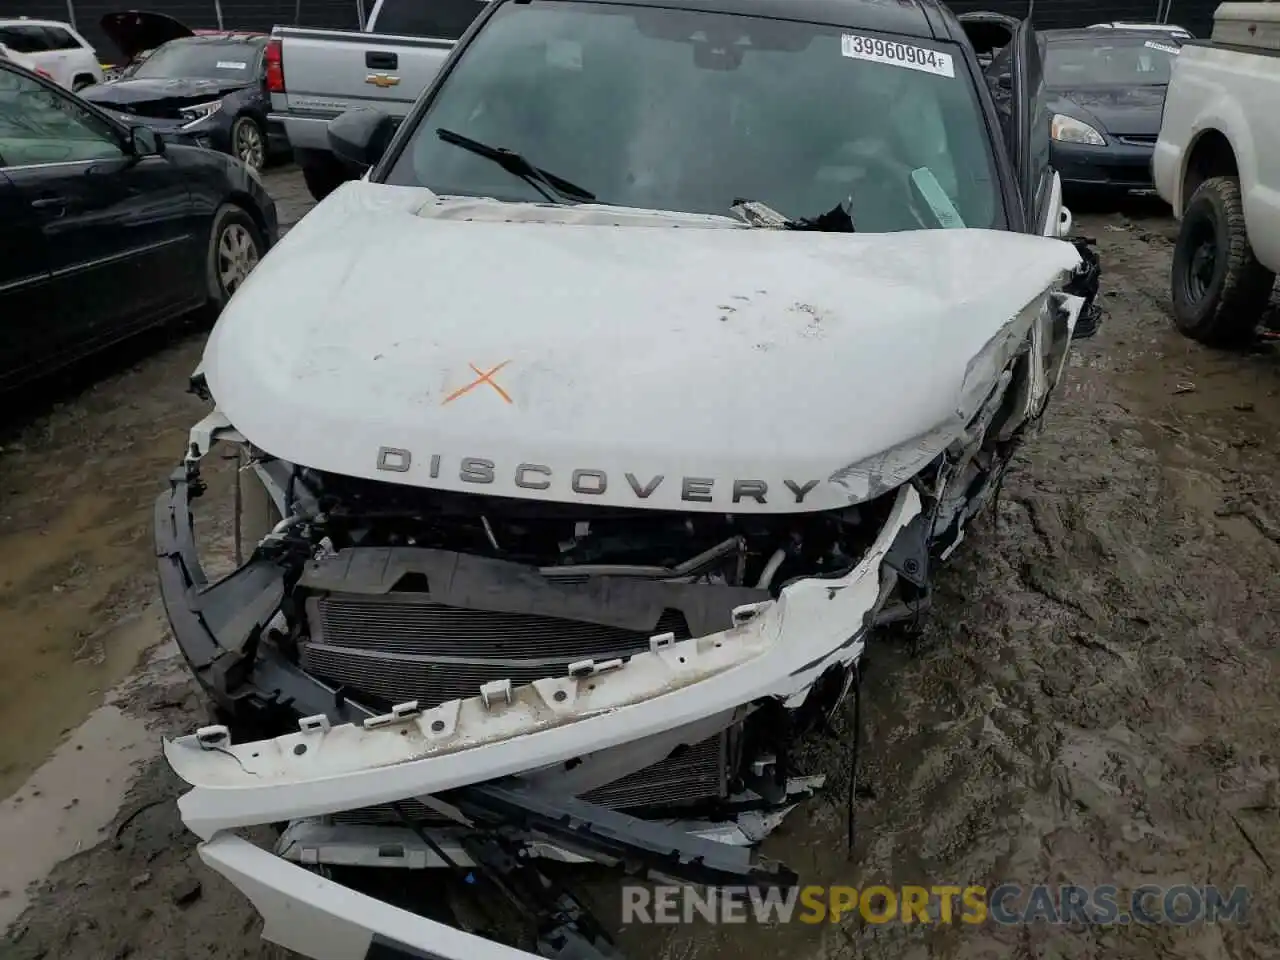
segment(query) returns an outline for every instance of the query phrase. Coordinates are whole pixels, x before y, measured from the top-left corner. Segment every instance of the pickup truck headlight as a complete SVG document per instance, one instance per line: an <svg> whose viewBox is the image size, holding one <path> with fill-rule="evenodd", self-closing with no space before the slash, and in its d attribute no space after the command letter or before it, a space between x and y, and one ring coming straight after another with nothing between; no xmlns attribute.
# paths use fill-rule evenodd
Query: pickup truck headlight
<svg viewBox="0 0 1280 960"><path fill-rule="evenodd" d="M1104 146L1106 142L1102 135L1093 127L1081 121L1071 117L1055 113L1052 118L1051 127L1051 135L1052 139L1060 142L1084 144L1098 146Z"/></svg>
<svg viewBox="0 0 1280 960"><path fill-rule="evenodd" d="M222 106L221 100L203 103L183 108L179 111L186 122L181 129L185 130L205 121L218 112Z"/></svg>

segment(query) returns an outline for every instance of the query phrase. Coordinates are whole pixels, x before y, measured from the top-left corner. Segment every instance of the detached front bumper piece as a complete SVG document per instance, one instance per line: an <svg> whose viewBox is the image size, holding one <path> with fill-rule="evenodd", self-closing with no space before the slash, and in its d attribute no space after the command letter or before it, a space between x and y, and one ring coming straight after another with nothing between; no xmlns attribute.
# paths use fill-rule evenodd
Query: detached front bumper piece
<svg viewBox="0 0 1280 960"><path fill-rule="evenodd" d="M314 960L530 960L534 955L459 930L372 898L293 864L234 835L226 833L199 845L199 855L206 864L227 879L251 901L264 920L263 937Z"/></svg>

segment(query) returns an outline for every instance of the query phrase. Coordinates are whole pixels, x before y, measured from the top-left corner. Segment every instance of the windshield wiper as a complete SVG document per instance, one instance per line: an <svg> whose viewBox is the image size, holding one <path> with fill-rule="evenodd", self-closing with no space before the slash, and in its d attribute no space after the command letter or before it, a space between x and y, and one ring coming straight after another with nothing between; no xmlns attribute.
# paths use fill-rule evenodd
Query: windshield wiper
<svg viewBox="0 0 1280 960"><path fill-rule="evenodd" d="M436 135L442 141L462 148L496 163L509 172L519 177L532 186L550 202L561 203L566 199L583 202L595 201L596 195L571 182L535 166L521 154L506 148L490 146L445 128L437 128Z"/></svg>
<svg viewBox="0 0 1280 960"><path fill-rule="evenodd" d="M731 210L750 226L763 228L826 232L855 232L854 222L851 214L843 204L838 204L830 211L813 218L790 219L762 202L739 198L734 201Z"/></svg>

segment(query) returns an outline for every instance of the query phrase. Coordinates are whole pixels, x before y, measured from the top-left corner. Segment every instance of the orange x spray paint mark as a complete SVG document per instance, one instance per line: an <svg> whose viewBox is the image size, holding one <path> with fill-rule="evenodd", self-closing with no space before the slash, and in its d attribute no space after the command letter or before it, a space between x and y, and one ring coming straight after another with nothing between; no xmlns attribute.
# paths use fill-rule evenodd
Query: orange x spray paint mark
<svg viewBox="0 0 1280 960"><path fill-rule="evenodd" d="M486 372L481 370L473 364L468 364L478 378L465 386L455 391L444 399L441 405L447 404L467 393L483 383L489 384L502 398L507 404L513 404L512 399L500 385L490 378L512 361L508 360L499 364Z"/></svg>

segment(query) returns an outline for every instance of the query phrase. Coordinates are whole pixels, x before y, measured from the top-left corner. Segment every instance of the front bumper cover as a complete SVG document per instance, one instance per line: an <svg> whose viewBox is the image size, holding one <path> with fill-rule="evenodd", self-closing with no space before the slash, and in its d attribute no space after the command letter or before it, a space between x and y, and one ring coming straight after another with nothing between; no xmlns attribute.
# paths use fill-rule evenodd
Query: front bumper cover
<svg viewBox="0 0 1280 960"><path fill-rule="evenodd" d="M1153 144L1127 144L1110 137L1107 146L1097 146L1056 141L1051 142L1051 161L1066 186L1076 188L1107 188L1129 190L1153 189L1151 166Z"/></svg>

